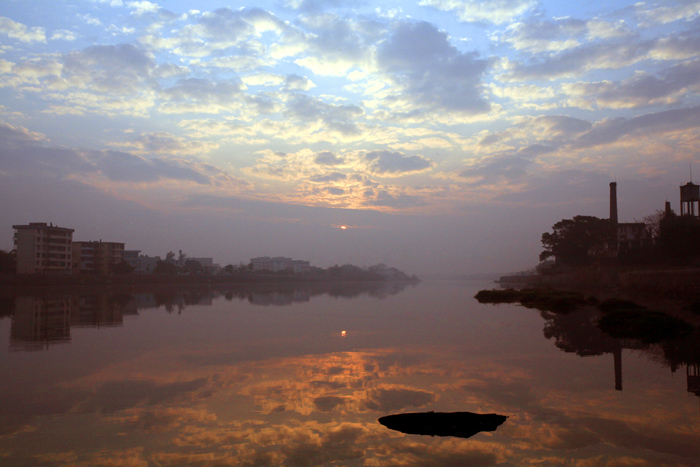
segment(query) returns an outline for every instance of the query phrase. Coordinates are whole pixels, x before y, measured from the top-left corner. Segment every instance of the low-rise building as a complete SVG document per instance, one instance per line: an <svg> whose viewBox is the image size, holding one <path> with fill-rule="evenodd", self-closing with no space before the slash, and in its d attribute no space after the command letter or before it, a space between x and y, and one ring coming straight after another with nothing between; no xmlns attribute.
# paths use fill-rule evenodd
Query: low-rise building
<svg viewBox="0 0 700 467"><path fill-rule="evenodd" d="M136 264L134 272L138 274L152 274L156 267L158 262L162 261L161 257L159 256L152 257L147 255L139 255Z"/></svg>
<svg viewBox="0 0 700 467"><path fill-rule="evenodd" d="M79 241L73 242L72 252L73 260L72 264L73 274L110 274L112 266L124 261L124 243L114 242L106 242L100 241Z"/></svg>
<svg viewBox="0 0 700 467"><path fill-rule="evenodd" d="M214 263L213 258L196 257L192 257L187 260L193 260L198 262L202 267L202 273L209 275L214 275L219 273L221 269L221 265Z"/></svg>
<svg viewBox="0 0 700 467"><path fill-rule="evenodd" d="M12 225L15 230L14 243L17 253L17 274L71 274L72 268L72 237L74 229L59 227L52 224L34 222L27 225Z"/></svg>
<svg viewBox="0 0 700 467"><path fill-rule="evenodd" d="M294 260L292 258L284 257L266 257L251 258L250 262L254 271L271 270L269 271L277 272L289 269L296 273L307 272L310 270L310 261Z"/></svg>
<svg viewBox="0 0 700 467"><path fill-rule="evenodd" d="M140 250L124 250L124 259L132 268L136 269L140 252Z"/></svg>

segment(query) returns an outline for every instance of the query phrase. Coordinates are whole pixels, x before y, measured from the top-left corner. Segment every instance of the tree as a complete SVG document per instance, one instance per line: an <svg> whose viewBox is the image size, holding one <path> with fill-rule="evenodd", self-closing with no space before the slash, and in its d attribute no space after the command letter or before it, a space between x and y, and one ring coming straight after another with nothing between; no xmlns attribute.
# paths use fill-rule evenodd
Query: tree
<svg viewBox="0 0 700 467"><path fill-rule="evenodd" d="M124 259L120 261L115 263L111 263L109 266L110 273L115 274L131 274L135 268L128 264Z"/></svg>
<svg viewBox="0 0 700 467"><path fill-rule="evenodd" d="M608 219L602 219L592 216L576 216L572 219L564 219L553 225L553 232L543 234L541 239L544 249L539 258L542 262L553 256L557 263L569 266L584 266L589 264L604 252L612 242L613 238L612 228Z"/></svg>
<svg viewBox="0 0 700 467"><path fill-rule="evenodd" d="M12 275L16 274L16 253L14 250L9 252L0 249L0 274Z"/></svg>
<svg viewBox="0 0 700 467"><path fill-rule="evenodd" d="M662 210L658 210L652 214L643 217L642 222L646 224L652 238L658 238L660 234L660 229L661 221L665 218L666 212Z"/></svg>
<svg viewBox="0 0 700 467"><path fill-rule="evenodd" d="M165 261L158 261L153 271L153 274L172 275L176 275L179 271L180 268L171 262Z"/></svg>
<svg viewBox="0 0 700 467"><path fill-rule="evenodd" d="M191 275L200 275L203 271L203 267L200 262L192 259L186 259L184 265L184 269Z"/></svg>
<svg viewBox="0 0 700 467"><path fill-rule="evenodd" d="M659 224L659 245L664 255L668 258L677 262L689 262L694 258L700 256L700 219L696 217L687 215L679 216L671 212L665 215Z"/></svg>

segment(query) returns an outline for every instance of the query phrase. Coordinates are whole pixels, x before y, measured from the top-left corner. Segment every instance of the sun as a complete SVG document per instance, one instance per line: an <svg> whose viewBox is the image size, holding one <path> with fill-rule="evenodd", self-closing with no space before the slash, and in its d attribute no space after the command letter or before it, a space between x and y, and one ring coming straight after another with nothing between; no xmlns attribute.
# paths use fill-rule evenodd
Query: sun
<svg viewBox="0 0 700 467"><path fill-rule="evenodd" d="M347 226L343 225L342 226L341 224L340 229L345 230L347 229Z"/></svg>

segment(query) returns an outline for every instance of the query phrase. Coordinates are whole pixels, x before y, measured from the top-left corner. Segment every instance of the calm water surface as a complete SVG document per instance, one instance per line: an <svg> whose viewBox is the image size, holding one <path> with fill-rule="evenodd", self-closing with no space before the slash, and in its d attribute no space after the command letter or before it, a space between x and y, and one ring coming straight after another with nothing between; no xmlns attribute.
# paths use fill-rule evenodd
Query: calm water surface
<svg viewBox="0 0 700 467"><path fill-rule="evenodd" d="M4 318L0 318L0 466L321 466L591 465L639 466L656 465L685 466L700 465L700 399L695 394L698 342L647 345L631 340L620 342L602 335L587 312L559 316L511 305L481 305L472 298L479 289L493 287L487 282L427 282L416 285L299 286L203 290L115 291L90 293L54 292L2 300ZM510 417L494 432L482 432L468 439L409 435L383 427L376 419L389 414L426 411L496 413Z"/></svg>

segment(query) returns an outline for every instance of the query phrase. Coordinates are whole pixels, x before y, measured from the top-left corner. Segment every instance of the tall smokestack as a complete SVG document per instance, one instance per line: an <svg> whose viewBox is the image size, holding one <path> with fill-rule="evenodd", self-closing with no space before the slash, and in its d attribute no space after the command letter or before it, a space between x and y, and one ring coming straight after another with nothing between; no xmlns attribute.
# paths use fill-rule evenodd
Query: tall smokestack
<svg viewBox="0 0 700 467"><path fill-rule="evenodd" d="M610 182L610 222L615 225L618 223L617 199L616 182Z"/></svg>

